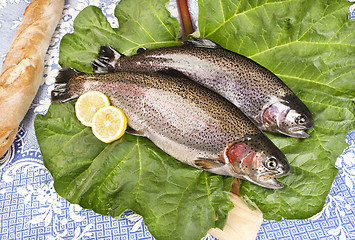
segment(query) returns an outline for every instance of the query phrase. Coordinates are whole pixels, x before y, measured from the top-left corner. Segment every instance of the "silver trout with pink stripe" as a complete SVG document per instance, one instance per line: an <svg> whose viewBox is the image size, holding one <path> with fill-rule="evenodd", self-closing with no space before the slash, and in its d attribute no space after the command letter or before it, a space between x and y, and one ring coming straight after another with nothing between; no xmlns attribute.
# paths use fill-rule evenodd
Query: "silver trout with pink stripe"
<svg viewBox="0 0 355 240"><path fill-rule="evenodd" d="M313 127L313 121L311 113L305 105L275 74L248 58L233 52L227 50L209 40L201 38L196 38L193 40L187 41L181 46L160 48L151 50L139 49L137 54L129 57L123 56L115 50L108 46L104 45L100 48L99 57L94 61L93 66L94 73L104 73L116 71L133 71L150 72L169 69L174 69L184 74L193 80L225 97L239 108L262 130L284 134L288 136L299 138L307 138L309 135L305 130Z"/></svg>
<svg viewBox="0 0 355 240"><path fill-rule="evenodd" d="M267 188L280 188L284 185L274 178L287 174L291 168L284 155L237 107L221 96L180 74L176 76L154 73L126 72L120 72L105 74L84 74L71 69L62 69L56 80L55 88L52 92L52 100L56 102L63 102L76 98L87 91L94 90L99 91L107 95L113 105L122 109L126 115L128 124L133 129L128 132L147 137L166 153L187 164L217 174L231 176L244 179Z"/></svg>

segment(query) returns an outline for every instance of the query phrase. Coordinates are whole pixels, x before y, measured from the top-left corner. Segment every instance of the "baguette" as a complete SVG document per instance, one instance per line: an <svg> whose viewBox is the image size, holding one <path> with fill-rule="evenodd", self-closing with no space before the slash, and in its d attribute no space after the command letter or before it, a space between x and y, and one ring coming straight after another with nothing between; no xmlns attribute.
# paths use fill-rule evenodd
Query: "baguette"
<svg viewBox="0 0 355 240"><path fill-rule="evenodd" d="M64 4L64 0L33 0L26 9L21 23L18 28L11 46L5 58L0 74L0 157L4 155L13 142L15 138L20 123L26 114L36 94L41 83L44 66L44 58L55 29L61 17Z"/></svg>

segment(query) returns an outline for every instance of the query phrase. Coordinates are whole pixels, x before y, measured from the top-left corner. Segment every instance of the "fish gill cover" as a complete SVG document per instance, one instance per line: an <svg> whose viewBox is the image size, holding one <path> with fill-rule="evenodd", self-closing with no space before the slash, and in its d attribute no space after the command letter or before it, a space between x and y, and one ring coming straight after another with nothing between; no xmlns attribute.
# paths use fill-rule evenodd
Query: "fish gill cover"
<svg viewBox="0 0 355 240"><path fill-rule="evenodd" d="M348 131L355 128L355 104L353 100L355 93L353 82L355 78L355 46L355 22L348 20L348 2L320 0L316 2L295 0L283 1L223 1L199 0L199 28L201 36L214 41L223 47L247 56L270 70L283 80L307 106L314 116L315 127L309 131L312 136L304 140L269 134L270 139L284 152L291 165L291 174L278 179L286 186L279 190L266 189L241 180L240 196L248 202L252 201L262 210L265 219L304 219L313 216L322 209L336 174L335 161L345 147L345 136ZM56 191L67 200L105 215L118 217L127 207L142 215L149 230L158 239L201 239L211 227L223 227L228 213L232 206L228 199L228 192L233 178L213 175L180 163L157 148L148 139L127 134L119 141L109 144L102 143L93 136L90 129L80 124L75 116L73 102L63 104L52 104L46 116L38 115L35 120L36 133L45 165L52 174ZM100 44L111 45L123 54L133 55L139 47L153 48L180 44L177 39L179 24L165 8L167 0L142 1L121 0L115 10L120 28L112 28L99 8L91 6L83 10L74 21L74 32L63 36L60 48L60 63L62 67L72 67L85 72L92 72L91 62L96 58Z"/></svg>

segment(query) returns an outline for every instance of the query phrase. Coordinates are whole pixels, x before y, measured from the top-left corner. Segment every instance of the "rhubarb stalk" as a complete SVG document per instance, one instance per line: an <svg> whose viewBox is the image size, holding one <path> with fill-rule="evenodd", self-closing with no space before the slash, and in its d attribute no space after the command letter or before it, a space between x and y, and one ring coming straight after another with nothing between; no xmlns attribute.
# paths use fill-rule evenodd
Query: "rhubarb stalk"
<svg viewBox="0 0 355 240"><path fill-rule="evenodd" d="M192 22L188 6L187 0L176 0L179 14L180 22L182 29L182 40L185 41L187 40L187 36L192 33L194 32L194 28Z"/></svg>

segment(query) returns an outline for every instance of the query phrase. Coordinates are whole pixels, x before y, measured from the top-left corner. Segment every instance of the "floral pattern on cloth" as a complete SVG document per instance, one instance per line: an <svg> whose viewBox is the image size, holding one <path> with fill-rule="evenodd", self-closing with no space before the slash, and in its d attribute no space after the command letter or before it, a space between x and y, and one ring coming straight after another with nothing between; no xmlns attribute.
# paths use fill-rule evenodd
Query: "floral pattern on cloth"
<svg viewBox="0 0 355 240"><path fill-rule="evenodd" d="M79 12L87 6L92 5L100 7L113 27L119 27L113 12L116 4L120 1L78 0L76 1L66 1L61 21L52 39L45 61L45 68L42 85L29 111L21 125L15 141L7 153L0 160L0 239L123 239L154 239L145 225L142 217L129 210L125 212L117 219L97 214L90 210L84 209L77 205L71 204L58 195L54 190L52 177L44 166L33 128L33 122L36 114L45 114L50 104L50 93L53 88L54 80L60 68L58 64L59 46L60 40L65 34L73 31L73 21ZM257 239L355 239L355 211L355 131L350 131L346 140L349 146L337 160L336 165L339 171L322 211L311 219L295 221L284 220L279 222L271 221L264 221L259 231ZM0 48L0 67L17 28L21 21L22 13L30 1L24 0L0 0L0 33L2 37L2 44ZM193 23L196 28L198 11L197 0L189 0ZM171 1L168 8L174 17L178 15L175 1ZM202 240L216 240L212 235L208 234Z"/></svg>

